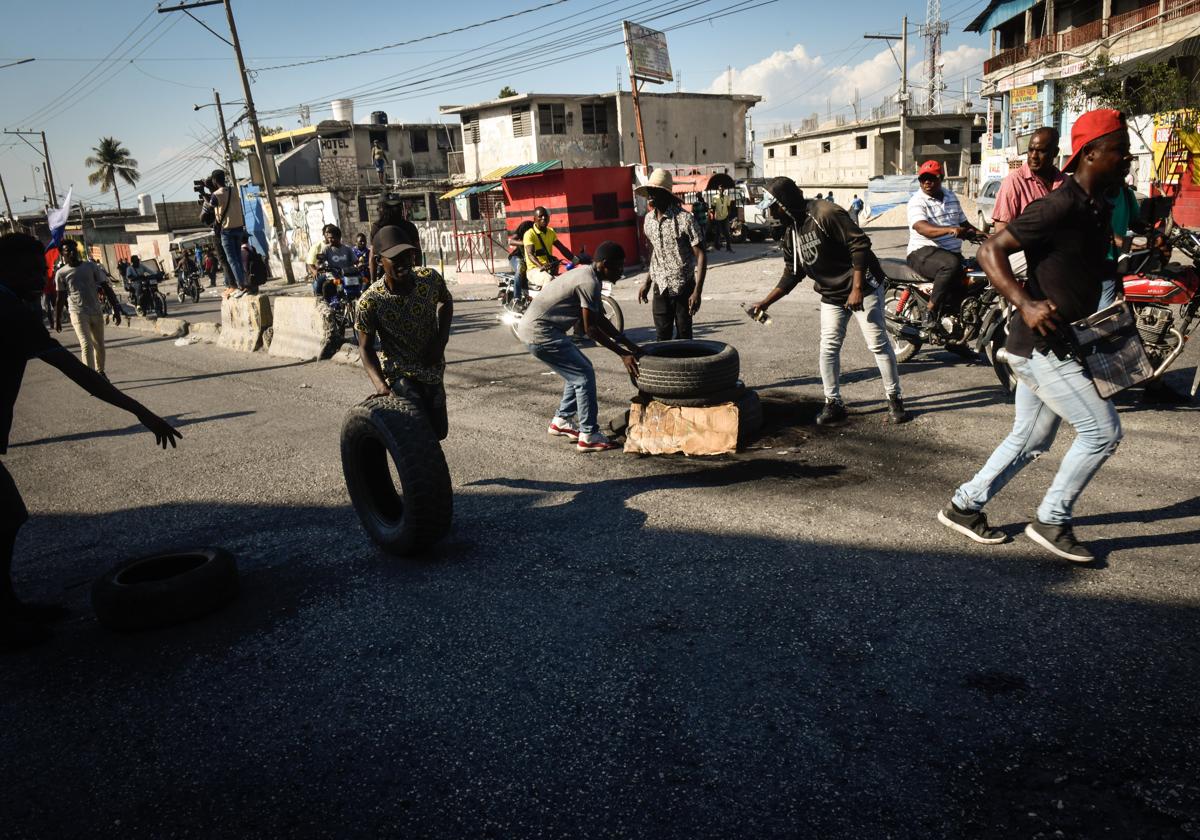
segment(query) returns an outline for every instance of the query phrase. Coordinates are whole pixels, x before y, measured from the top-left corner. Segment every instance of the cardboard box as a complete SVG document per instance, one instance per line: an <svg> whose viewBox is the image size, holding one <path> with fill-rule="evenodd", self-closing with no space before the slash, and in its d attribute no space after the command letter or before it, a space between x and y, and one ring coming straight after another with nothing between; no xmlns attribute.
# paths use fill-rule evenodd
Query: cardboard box
<svg viewBox="0 0 1200 840"><path fill-rule="evenodd" d="M624 452L643 454L661 454L714 455L735 452L738 444L739 412L737 404L729 403L705 407L684 407L667 405L654 400L643 404L636 402L631 404Z"/></svg>

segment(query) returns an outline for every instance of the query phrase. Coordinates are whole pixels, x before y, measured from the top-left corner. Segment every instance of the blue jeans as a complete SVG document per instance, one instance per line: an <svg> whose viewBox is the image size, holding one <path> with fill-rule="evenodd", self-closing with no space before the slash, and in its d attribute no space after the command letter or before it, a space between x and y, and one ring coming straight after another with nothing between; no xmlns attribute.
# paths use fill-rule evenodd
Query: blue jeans
<svg viewBox="0 0 1200 840"><path fill-rule="evenodd" d="M514 274L513 287L513 296L514 300L520 300L525 297L525 264L523 258L517 255L510 255L509 260L511 266Z"/></svg>
<svg viewBox="0 0 1200 840"><path fill-rule="evenodd" d="M546 364L566 380L561 401L556 416L566 418L577 416L581 434L594 434L599 432L595 374L591 363L565 334L549 343L526 345L533 356Z"/></svg>
<svg viewBox="0 0 1200 840"><path fill-rule="evenodd" d="M234 276L237 288L242 290L246 289L246 279L241 257L241 246L246 234L243 227L222 229L220 236L222 247Z"/></svg>
<svg viewBox="0 0 1200 840"><path fill-rule="evenodd" d="M895 351L886 333L883 301L878 289L864 296L862 311L854 312L844 306L822 302L820 306L821 329L819 359L824 395L827 400L841 400L840 385L840 356L848 323L852 316L857 320L868 349L873 353L884 384L885 396L890 397L902 397Z"/></svg>
<svg viewBox="0 0 1200 840"><path fill-rule="evenodd" d="M1037 519L1044 524L1062 525L1071 522L1074 503L1107 458L1115 452L1122 437L1120 421L1112 402L1100 397L1080 363L1072 357L1062 360L1035 350L1030 360L1012 356L1010 363L1019 380L1015 396L1015 416L1013 429L975 476L957 489L952 502L962 510L978 511L1026 465L1050 449L1063 419L1075 429L1076 438L1064 457L1054 480L1037 510Z"/></svg>
<svg viewBox="0 0 1200 840"><path fill-rule="evenodd" d="M1114 275L1104 279L1102 286L1102 291L1100 300L1097 311L1102 310L1115 303L1119 280L1118 276Z"/></svg>

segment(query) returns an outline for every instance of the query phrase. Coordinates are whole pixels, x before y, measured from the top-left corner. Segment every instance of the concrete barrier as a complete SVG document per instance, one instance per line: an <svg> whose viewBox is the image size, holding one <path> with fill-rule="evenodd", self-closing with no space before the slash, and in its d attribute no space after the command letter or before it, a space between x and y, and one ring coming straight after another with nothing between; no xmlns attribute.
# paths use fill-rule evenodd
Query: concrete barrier
<svg viewBox="0 0 1200 840"><path fill-rule="evenodd" d="M223 348L247 352L252 352L262 347L264 330L272 325L272 310L270 300L266 295L246 295L240 298L226 297L222 302L220 331L217 343Z"/></svg>
<svg viewBox="0 0 1200 840"><path fill-rule="evenodd" d="M180 337L186 335L189 330L189 322L185 320L177 318L164 317L154 320L154 331L158 334L167 337Z"/></svg>
<svg viewBox="0 0 1200 840"><path fill-rule="evenodd" d="M272 335L268 349L270 356L308 360L326 358L334 352L340 342L341 335L335 335L328 305L315 297L305 296L279 296L274 299L272 306Z"/></svg>
<svg viewBox="0 0 1200 840"><path fill-rule="evenodd" d="M221 324L213 322L189 322L188 333L189 336L195 336L206 342L215 343L219 340Z"/></svg>

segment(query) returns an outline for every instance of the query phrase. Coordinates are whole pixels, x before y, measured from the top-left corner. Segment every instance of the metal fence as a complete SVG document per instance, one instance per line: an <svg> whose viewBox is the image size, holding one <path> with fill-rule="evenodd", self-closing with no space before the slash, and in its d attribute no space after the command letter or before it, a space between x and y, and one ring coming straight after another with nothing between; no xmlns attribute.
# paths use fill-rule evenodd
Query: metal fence
<svg viewBox="0 0 1200 840"><path fill-rule="evenodd" d="M446 271L473 273L490 273L507 270L508 262L507 230L503 219L490 218L481 220L467 221L457 220L424 222L416 223L426 265L441 265Z"/></svg>

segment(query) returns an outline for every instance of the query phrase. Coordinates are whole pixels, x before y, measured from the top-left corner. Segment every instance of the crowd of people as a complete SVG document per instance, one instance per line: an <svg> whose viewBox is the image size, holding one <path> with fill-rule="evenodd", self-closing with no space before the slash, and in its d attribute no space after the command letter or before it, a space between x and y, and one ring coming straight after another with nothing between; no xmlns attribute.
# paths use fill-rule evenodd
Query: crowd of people
<svg viewBox="0 0 1200 840"><path fill-rule="evenodd" d="M1072 154L1060 173L1055 167L1058 133L1042 128L1033 138L1025 164L1007 176L996 203L996 234L982 242L977 257L992 284L1014 307L1007 349L1017 381L1012 430L974 476L958 487L936 517L944 526L978 543L998 543L1008 536L989 524L983 508L1023 467L1049 449L1064 419L1077 434L1025 532L1034 543L1062 558L1083 563L1095 558L1072 532L1073 505L1121 439L1121 424L1111 400L1100 397L1079 359L1065 350L1059 337L1065 324L1098 311L1104 299L1118 296L1115 262L1133 215L1122 184L1131 160L1126 120L1118 111L1098 110L1080 116L1072 131ZM366 376L378 394L400 393L421 404L440 439L448 434L444 357L453 318L453 299L440 273L423 265L415 227L404 219L397 196L388 196L370 235L347 247L337 226L329 225L308 258L311 272L324 265L367 276L354 321ZM884 328L884 273L856 214L823 197L808 200L790 177L769 180L761 207L783 226L781 279L750 311L762 314L807 277L820 298L818 361L825 401L816 423L835 426L848 418L840 393L840 357L849 321L855 320L879 370L890 423L907 422L896 357ZM521 279L536 282L541 291L525 306L517 333L531 355L564 379L563 395L547 426L549 435L568 438L581 453L617 447L598 427L595 368L570 335L578 323L589 337L618 356L635 383L643 350L604 317L602 285L621 280L627 254L614 242L602 242L590 260L579 258L555 234L547 208L537 207L509 236L514 267ZM24 367L29 358L43 358L93 394L138 416L165 448L180 436L170 425L111 386L104 375L103 320L96 317L100 297L112 290L73 246L56 277L55 329L65 307L80 342L82 362L66 353L26 301L42 289L41 245L31 237L11 234L0 239L0 366L0 454L4 451ZM646 278L637 299L651 304L657 339L690 339L708 270L703 226L725 221L714 205L710 221L683 207L667 171L658 169L637 190L648 206L642 229L650 249ZM923 330L938 331L938 316L963 284L962 240L980 239L933 160L918 169L919 189L908 202L908 264L935 284ZM58 612L17 601L8 574L16 532L27 514L11 478L0 465L0 499L5 524L0 541L0 643L12 645L40 636L39 623ZM234 237L222 239L232 263L241 268ZM577 265L555 277L562 258ZM204 258L205 272L213 272L211 253Z"/></svg>

